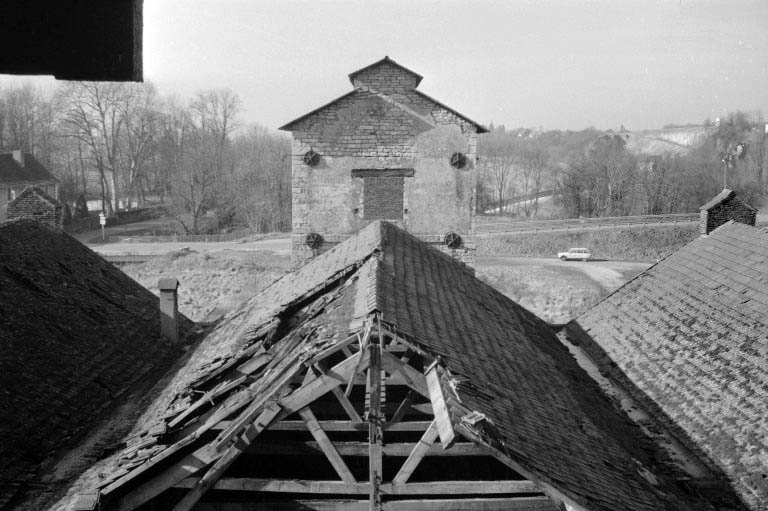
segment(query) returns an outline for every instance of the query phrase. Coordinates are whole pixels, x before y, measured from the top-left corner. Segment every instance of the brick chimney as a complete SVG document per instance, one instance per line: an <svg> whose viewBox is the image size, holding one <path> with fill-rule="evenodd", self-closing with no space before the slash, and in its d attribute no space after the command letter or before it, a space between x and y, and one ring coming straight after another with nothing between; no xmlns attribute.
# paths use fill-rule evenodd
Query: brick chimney
<svg viewBox="0 0 768 511"><path fill-rule="evenodd" d="M740 222L751 226L755 226L757 210L737 197L734 191L729 189L722 189L724 190L706 204L700 207L700 235L707 235L718 227L730 221Z"/></svg>
<svg viewBox="0 0 768 511"><path fill-rule="evenodd" d="M160 278L158 285L160 292L161 335L173 344L177 344L179 340L178 303L178 296L177 291L179 284L178 280L174 278Z"/></svg>
<svg viewBox="0 0 768 511"><path fill-rule="evenodd" d="M21 150L13 150L12 152L13 158L19 165L23 167L25 166L24 155L23 151Z"/></svg>

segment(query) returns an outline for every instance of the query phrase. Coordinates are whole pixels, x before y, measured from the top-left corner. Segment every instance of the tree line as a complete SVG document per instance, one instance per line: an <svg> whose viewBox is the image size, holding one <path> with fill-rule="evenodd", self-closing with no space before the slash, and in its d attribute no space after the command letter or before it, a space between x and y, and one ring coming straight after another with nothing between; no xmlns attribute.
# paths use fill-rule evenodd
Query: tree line
<svg viewBox="0 0 768 511"><path fill-rule="evenodd" d="M733 189L746 201L758 205L768 194L768 135L762 113L733 112L716 124L705 121L703 142L681 150L659 154L644 154L628 148L629 131L604 132L591 128L580 131L550 131L522 129L507 130L504 126L491 126L490 133L479 136L478 147L479 166L478 212L530 216L537 214L542 196L551 194L557 209L555 215L568 218L694 212L725 187Z"/></svg>
<svg viewBox="0 0 768 511"><path fill-rule="evenodd" d="M68 204L94 197L100 198L105 213L112 215L120 208L159 202L173 216L184 233L195 234L243 227L258 232L290 230L291 182L290 171L291 149L290 137L272 132L258 125L242 125L239 119L242 109L240 98L229 89L203 90L191 98L160 95L152 83L64 82L49 92L28 82L0 89L0 151L19 149L32 153L61 180L60 199Z"/></svg>

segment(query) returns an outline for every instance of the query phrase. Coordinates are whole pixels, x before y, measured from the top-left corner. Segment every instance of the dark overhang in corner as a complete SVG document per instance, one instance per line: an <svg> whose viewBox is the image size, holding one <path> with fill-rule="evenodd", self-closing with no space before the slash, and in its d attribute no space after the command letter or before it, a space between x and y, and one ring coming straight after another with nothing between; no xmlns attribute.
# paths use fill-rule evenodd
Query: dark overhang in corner
<svg viewBox="0 0 768 511"><path fill-rule="evenodd" d="M4 48L0 62L0 73L23 75L50 75L62 80L127 81L143 81L142 44L143 0L86 0L53 2L38 0L3 0L0 4L0 47Z"/></svg>

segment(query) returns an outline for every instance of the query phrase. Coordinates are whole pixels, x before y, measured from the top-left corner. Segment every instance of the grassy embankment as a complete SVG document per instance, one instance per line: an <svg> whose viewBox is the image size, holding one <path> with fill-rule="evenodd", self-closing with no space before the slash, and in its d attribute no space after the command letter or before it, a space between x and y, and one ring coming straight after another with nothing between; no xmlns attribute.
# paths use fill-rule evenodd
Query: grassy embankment
<svg viewBox="0 0 768 511"><path fill-rule="evenodd" d="M212 311L217 310L223 312L229 311L270 284L290 268L290 256L277 254L271 251L199 253L193 250L185 250L171 253L164 257L152 260L144 264L123 266L123 271L152 292L158 294L157 281L163 277L175 277L180 281L179 296L179 311L194 321L201 321Z"/></svg>
<svg viewBox="0 0 768 511"><path fill-rule="evenodd" d="M556 253L572 247L585 247L590 249L594 258L625 261L655 261L668 255L699 236L697 223L686 225L654 226L582 231L546 232L499 236L478 239L478 256L501 255L527 257L554 257Z"/></svg>

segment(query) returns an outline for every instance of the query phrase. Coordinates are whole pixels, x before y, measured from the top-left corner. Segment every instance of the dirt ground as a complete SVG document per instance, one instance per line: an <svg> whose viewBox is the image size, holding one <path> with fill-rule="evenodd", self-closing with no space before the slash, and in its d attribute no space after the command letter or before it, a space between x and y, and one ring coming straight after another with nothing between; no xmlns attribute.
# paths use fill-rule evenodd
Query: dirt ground
<svg viewBox="0 0 768 511"><path fill-rule="evenodd" d="M563 262L555 258L541 258L505 257L479 257L476 268L477 276L520 304L550 323L559 324L567 322L625 283L636 275L649 267L648 263L617 262L611 261Z"/></svg>
<svg viewBox="0 0 768 511"><path fill-rule="evenodd" d="M142 264L126 265L122 267L127 274L154 293L158 293L157 282L162 277L174 277L180 280L179 299L180 311L195 321L209 320L230 310L271 283L291 268L288 238L272 238L263 240L226 243L115 243L93 247L103 254L138 253L166 254L161 257ZM607 261L575 262L562 262L555 258L480 257L477 266L477 276L517 302L551 323L565 323L648 267L648 263L632 263Z"/></svg>

